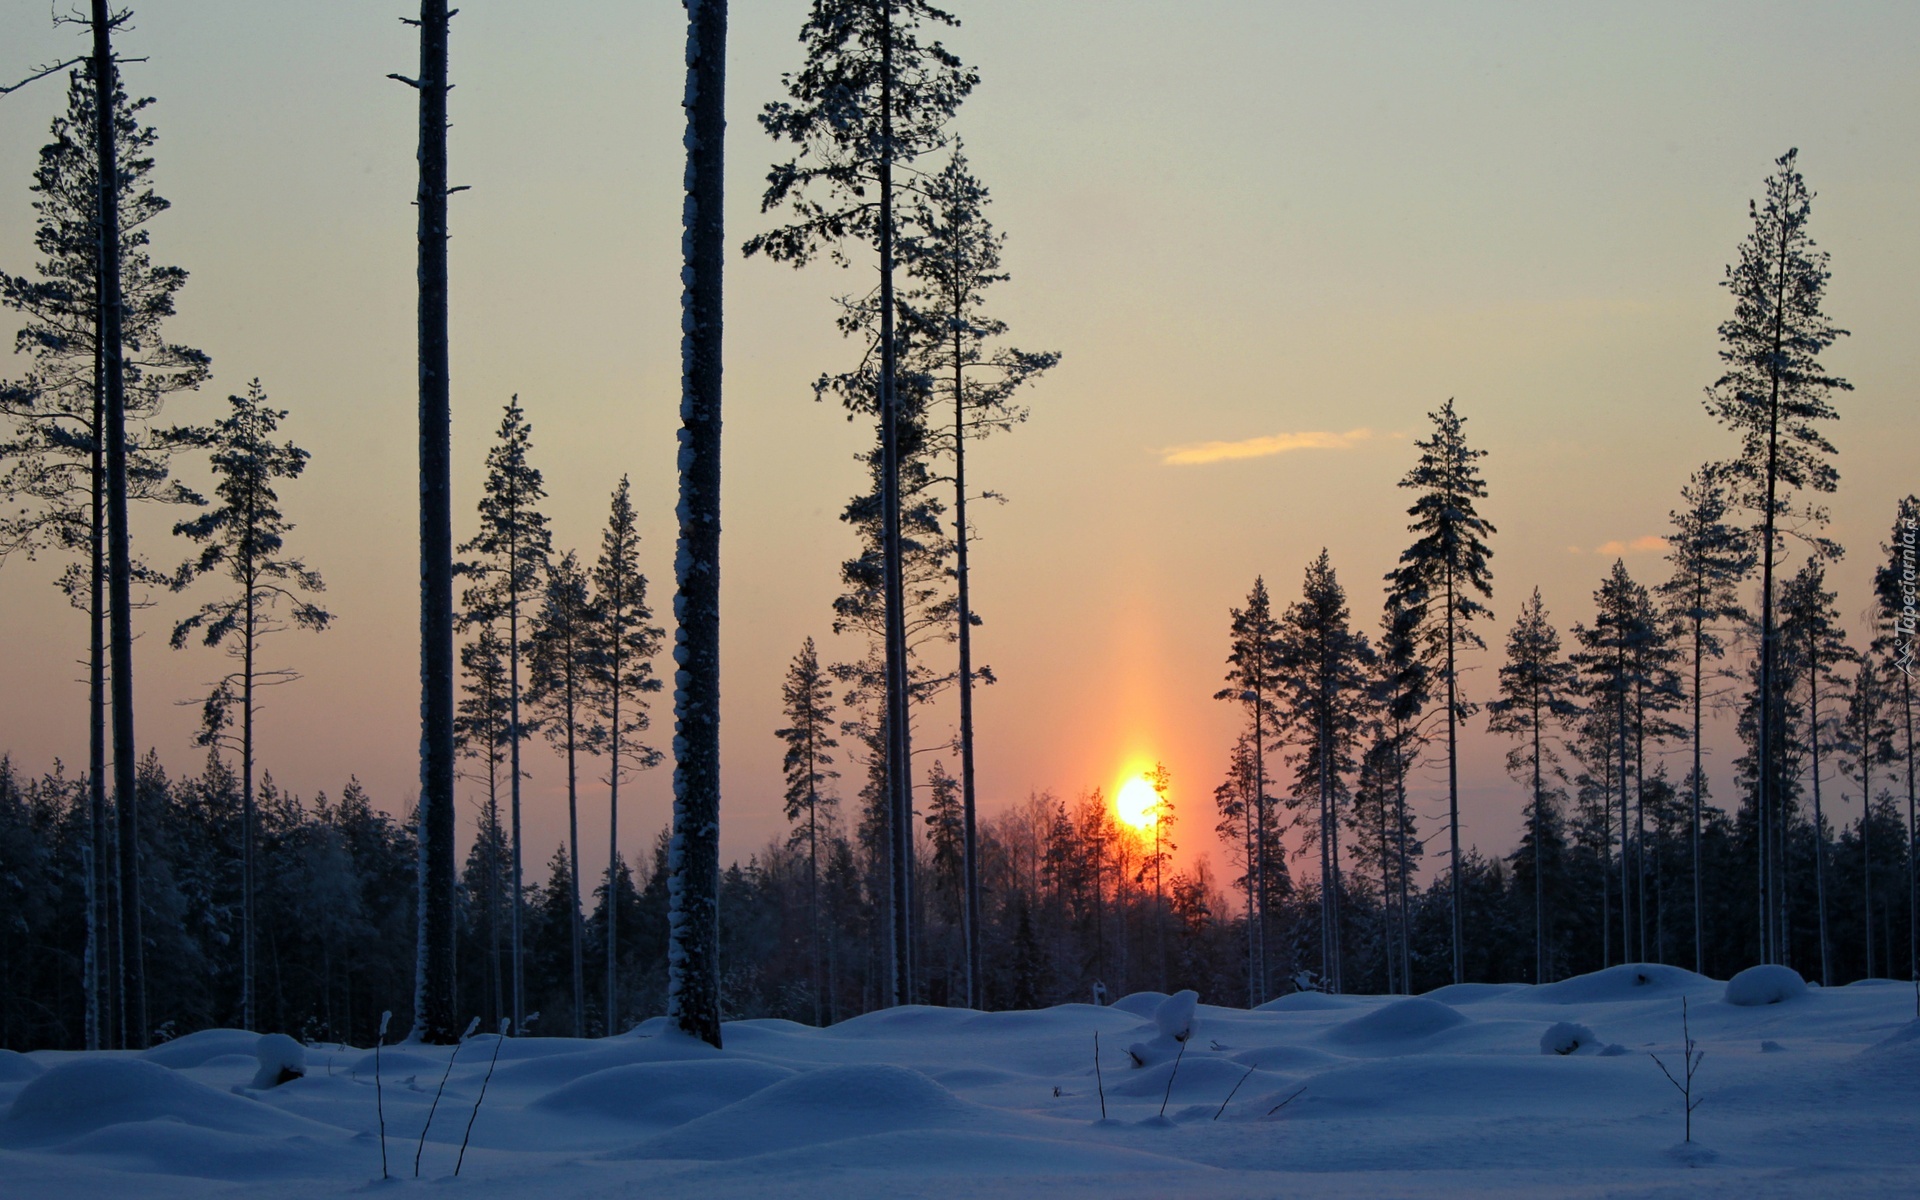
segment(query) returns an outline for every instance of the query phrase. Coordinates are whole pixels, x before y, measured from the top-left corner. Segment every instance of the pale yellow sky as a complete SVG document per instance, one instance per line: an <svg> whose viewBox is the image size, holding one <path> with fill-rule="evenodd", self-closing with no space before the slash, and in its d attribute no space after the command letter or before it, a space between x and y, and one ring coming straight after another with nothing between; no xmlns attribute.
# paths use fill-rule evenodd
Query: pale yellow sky
<svg viewBox="0 0 1920 1200"><path fill-rule="evenodd" d="M1237 714L1216 701L1229 609L1262 572L1282 603L1324 545L1370 632L1380 580L1407 539L1399 479L1429 410L1456 396L1491 485L1497 648L1518 601L1538 583L1561 630L1582 618L1614 551L1645 581L1664 570L1650 545L1690 468L1732 446L1699 407L1728 305L1718 283L1773 158L1794 145L1817 199L1813 233L1834 258L1829 313L1852 333L1830 360L1859 390L1843 398L1835 533L1854 551L1837 574L1844 612L1863 611L1868 560L1900 493L1920 489L1917 322L1920 10L1909 4L1277 4L954 0L966 24L949 42L984 78L957 123L1011 243L1000 305L1020 344L1066 355L1033 394L1031 424L978 450L978 479L1012 499L979 515L977 652L1003 679L979 699L981 794L989 812L1036 788L1110 787L1134 759L1167 761L1183 808L1182 857L1202 846ZM334 631L283 636L271 654L307 677L269 697L262 760L295 791L336 790L351 772L396 812L415 789L412 93L383 77L418 57L397 4L153 0L123 43L135 89L158 96L158 188L176 207L153 226L158 257L193 272L171 333L213 355L215 383L171 412L194 420L258 374L314 463L285 496L296 549L327 576ZM482 454L506 397L520 394L549 484L556 545L593 553L610 489L629 472L661 609L670 593L677 356L682 9L667 0L548 7L470 0L454 23L452 115L452 254L457 533L469 534ZM854 456L871 432L810 401L809 381L850 356L831 326L834 294L864 288L868 276L734 259L728 272L723 853L744 858L779 828L778 684L787 659L809 633L827 645L837 565L853 544L835 515L862 480ZM14 562L0 570L0 746L32 770L85 760L84 623L50 587L58 564ZM758 193L775 148L752 119L798 61L803 0L735 2L732 17L729 240L759 230ZM139 737L178 770L198 769L186 699L218 669L211 651L168 651L163 632L194 600L168 596L138 618ZM31 265L28 175L63 89L52 80L0 101L0 268ZM1477 729L1466 741L1466 839L1501 851L1512 843L1521 797L1499 768L1505 744ZM40 0L0 0L8 72L73 52ZM564 829L564 775L537 750L527 791L530 867ZM665 767L622 807L623 851L639 853L667 817ZM156 562L185 556L149 511L135 533ZM601 854L604 800L590 789L582 817L590 854ZM952 728L945 708L922 723L929 745ZM1214 443L1279 452L1249 457L1195 452Z"/></svg>

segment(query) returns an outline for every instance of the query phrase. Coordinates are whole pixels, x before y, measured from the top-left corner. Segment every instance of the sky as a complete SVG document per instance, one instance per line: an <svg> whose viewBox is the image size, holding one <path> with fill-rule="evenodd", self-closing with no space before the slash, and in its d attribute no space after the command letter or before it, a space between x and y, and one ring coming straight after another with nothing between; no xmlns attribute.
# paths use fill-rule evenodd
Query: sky
<svg viewBox="0 0 1920 1200"><path fill-rule="evenodd" d="M1645 583L1665 575L1658 539L1689 471L1735 445L1700 406L1730 304L1720 284L1772 162L1791 146L1816 193L1812 234L1833 257L1827 312L1850 333L1827 359L1856 389L1838 398L1840 608L1862 630L1872 555L1902 494L1920 489L1919 225L1920 78L1910 68L1920 9L1904 3L1349 4L952 1L964 24L945 40L983 79L955 123L1009 243L996 305L1019 346L1063 354L1030 395L1031 421L976 447L968 471L1008 500L977 515L975 655L1001 679L976 701L981 807L989 815L1040 789L1069 797L1160 760L1172 771L1181 859L1213 855L1211 806L1241 714L1210 696L1222 685L1229 613L1261 575L1283 605L1324 546L1365 630L1377 623L1381 578L1407 543L1404 476L1430 412L1453 397L1485 459L1497 615L1480 630L1494 648L1536 585L1561 631L1592 616L1592 592L1617 555ZM384 76L418 66L402 3L154 2L119 41L134 92L156 96L156 186L174 208L151 225L156 259L191 271L170 335L212 355L214 380L170 405L169 418L205 421L258 376L312 465L282 492L294 549L325 576L334 629L278 636L266 657L303 675L265 699L259 759L282 785L309 797L358 775L380 806L403 813L417 790L413 93ZM471 537L486 445L510 396L527 409L557 548L595 554L613 488L630 477L658 612L671 610L684 17L678 4L581 0L558 22L546 7L468 0L453 25L451 117L451 255L456 537ZM860 652L830 632L838 565L855 543L838 519L873 431L812 398L811 381L855 355L833 328L835 296L866 290L873 269L793 268L734 256L728 263L723 578L723 857L744 860L782 830L778 693L787 662L809 635L834 659ZM15 559L0 566L0 750L31 771L85 763L84 621L51 586L61 563ZM769 227L758 198L777 149L753 119L800 61L801 0L735 0L730 12L728 240ZM214 650L168 650L166 631L210 592L193 592L136 614L137 735L176 772L198 770L193 702L224 666ZM50 79L0 99L0 270L31 269L30 171L64 87ZM1506 744L1475 722L1462 747L1463 840L1497 853L1514 845L1523 795L1501 766ZM84 49L41 0L0 0L0 72L15 77ZM566 829L564 771L538 748L524 789L530 873ZM669 766L622 790L622 853L640 855L669 816ZM169 512L137 512L135 547L158 564L188 557ZM582 793L583 854L604 855L605 788ZM1428 818L1445 811L1444 775L1424 772L1415 799ZM920 721L923 745L950 738L954 713L941 706ZM1485 700L1498 659L1476 655L1464 686ZM1724 727L1708 746L1717 779L1735 752ZM670 699L660 699L653 737L670 743Z"/></svg>

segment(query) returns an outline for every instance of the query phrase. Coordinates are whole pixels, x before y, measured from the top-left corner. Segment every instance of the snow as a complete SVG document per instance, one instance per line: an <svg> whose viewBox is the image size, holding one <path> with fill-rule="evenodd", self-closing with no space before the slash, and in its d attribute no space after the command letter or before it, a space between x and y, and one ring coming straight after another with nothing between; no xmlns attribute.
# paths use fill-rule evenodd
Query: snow
<svg viewBox="0 0 1920 1200"><path fill-rule="evenodd" d="M254 1051L258 1068L248 1087L252 1089L267 1089L283 1085L306 1074L305 1051L301 1044L286 1034L270 1034L258 1038Z"/></svg>
<svg viewBox="0 0 1920 1200"><path fill-rule="evenodd" d="M1551 1026L1541 1035L1540 1048L1542 1054L1569 1055L1585 1051L1590 1052L1598 1049L1598 1042L1591 1029L1582 1024L1562 1021Z"/></svg>
<svg viewBox="0 0 1920 1200"><path fill-rule="evenodd" d="M1724 1000L1731 1005L1752 1007L1777 1004L1806 994L1808 989L1804 980L1794 969L1781 965L1773 964L1750 967L1736 974L1726 985Z"/></svg>
<svg viewBox="0 0 1920 1200"><path fill-rule="evenodd" d="M419 1139L452 1049L408 1043L381 1051L390 1186L410 1188L417 1149L423 1186L446 1187L470 1116L474 1125L458 1188L492 1200L655 1194L686 1198L1047 1197L1052 1200L1283 1196L1909 1196L1920 1159L1920 1026L1910 985L1802 990L1787 1003L1731 1004L1747 990L1672 968L1636 964L1550 985L1448 988L1420 998L1296 995L1251 1012L1152 993L1028 1012L986 1013L919 1006L866 1015L821 1031L775 1019L728 1022L722 1051L678 1035L657 1018L605 1040L475 1037L459 1048L429 1134ZM286 1046L243 1030L206 1030L144 1053L0 1052L0 1194L30 1200L97 1196L318 1198L359 1194L381 1185L371 1049L306 1045L303 1076L264 1090L247 1090L266 1062L285 1067ZM1680 1097L1646 1056L1678 1051L1682 998L1706 1060L1696 1080L1695 1143L1681 1144ZM1137 1069L1124 1046L1156 1043L1174 1052ZM477 1117L473 1109L496 1046L500 1057Z"/></svg>

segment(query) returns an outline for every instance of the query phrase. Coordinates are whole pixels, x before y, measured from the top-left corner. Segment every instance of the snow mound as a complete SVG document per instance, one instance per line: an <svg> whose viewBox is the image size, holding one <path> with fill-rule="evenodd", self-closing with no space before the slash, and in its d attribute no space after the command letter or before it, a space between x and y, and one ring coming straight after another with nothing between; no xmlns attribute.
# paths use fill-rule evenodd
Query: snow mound
<svg viewBox="0 0 1920 1200"><path fill-rule="evenodd" d="M16 1051L0 1048L0 1083L14 1083L27 1081L36 1078L45 1072L45 1068L27 1056Z"/></svg>
<svg viewBox="0 0 1920 1200"><path fill-rule="evenodd" d="M1167 1094L1169 1076L1173 1079L1172 1099L1176 1103L1192 1103L1210 1098L1216 1106L1239 1081L1248 1074L1248 1066L1227 1059L1189 1054L1179 1063L1177 1071L1172 1061L1157 1064L1147 1069L1125 1074L1117 1084L1110 1077L1105 1088L1109 1096L1140 1097L1158 1101ZM1250 1081L1246 1087L1254 1087L1257 1081Z"/></svg>
<svg viewBox="0 0 1920 1200"><path fill-rule="evenodd" d="M259 1195L281 1194L283 1189L275 1186L295 1177L314 1178L338 1177L344 1157L338 1130L326 1130L332 1137L322 1138L303 1133L270 1137L186 1126L168 1118L118 1125L94 1131L56 1149L74 1162L131 1172L139 1181L122 1193L127 1196L227 1194L227 1185L250 1181ZM368 1146L346 1151L345 1158L373 1177L379 1170L378 1150ZM208 1181L208 1186L189 1192L161 1190L154 1185L169 1176L177 1189L179 1177ZM397 1141L388 1147L399 1161Z"/></svg>
<svg viewBox="0 0 1920 1200"><path fill-rule="evenodd" d="M830 1171L863 1172L891 1169L908 1172L914 1180L927 1175L955 1177L955 1183L978 1178L1022 1178L1028 1183L1018 1194L1043 1196L1048 1190L1038 1185L1034 1177L1085 1174L1107 1176L1120 1173L1204 1170L1195 1163L1123 1147L1054 1140L1030 1136L955 1130L913 1130L872 1135L761 1155L748 1160L755 1171L788 1173L804 1178Z"/></svg>
<svg viewBox="0 0 1920 1200"><path fill-rule="evenodd" d="M1499 997L1526 988L1529 984L1460 983L1440 987L1424 994L1425 998L1452 1005L1473 1003Z"/></svg>
<svg viewBox="0 0 1920 1200"><path fill-rule="evenodd" d="M682 1124L740 1100L795 1074L792 1070L753 1060L725 1060L630 1064L598 1071L568 1083L530 1103L529 1108L577 1118L597 1118L665 1129Z"/></svg>
<svg viewBox="0 0 1920 1200"><path fill-rule="evenodd" d="M640 1063L718 1060L723 1053L701 1040L675 1032L652 1037L611 1039L598 1043L586 1043L594 1049L576 1050L508 1062L505 1050L513 1048L515 1039L507 1039L494 1080L495 1086L548 1090L612 1067ZM491 1054L490 1035L482 1035L473 1041L481 1044L461 1055L460 1062L484 1063Z"/></svg>
<svg viewBox="0 0 1920 1200"><path fill-rule="evenodd" d="M997 1126L1003 1123L989 1110L963 1100L920 1072L895 1065L829 1066L777 1082L744 1099L641 1142L618 1157L722 1160L869 1135L919 1129Z"/></svg>
<svg viewBox="0 0 1920 1200"><path fill-rule="evenodd" d="M845 1037L921 1035L947 1031L978 1016L976 1010L922 1005L902 1005L888 1009L883 1009L850 1018L830 1027L829 1034Z"/></svg>
<svg viewBox="0 0 1920 1200"><path fill-rule="evenodd" d="M1421 1039L1466 1023L1470 1020L1448 1005L1421 996L1397 1001L1336 1026L1327 1033L1328 1040L1347 1045L1365 1045Z"/></svg>
<svg viewBox="0 0 1920 1200"><path fill-rule="evenodd" d="M1180 1042L1186 1041L1193 1033L1195 1009L1198 1003L1198 995L1196 991L1188 989L1176 993L1161 1003L1155 1011L1153 1020L1161 1036Z"/></svg>
<svg viewBox="0 0 1920 1200"><path fill-rule="evenodd" d="M17 1145L67 1141L111 1126L160 1120L228 1133L273 1137L338 1132L264 1104L213 1089L177 1072L137 1059L80 1059L49 1070L23 1087L0 1127L0 1144Z"/></svg>
<svg viewBox="0 0 1920 1200"><path fill-rule="evenodd" d="M1725 1000L1730 1005L1752 1007L1775 1004L1805 994L1808 988L1803 978L1791 968L1776 964L1764 964L1748 968L1736 974L1726 983Z"/></svg>
<svg viewBox="0 0 1920 1200"><path fill-rule="evenodd" d="M382 1078L389 1081L409 1075L444 1070L445 1058L435 1058L417 1050L382 1048L377 1057L371 1049L346 1065L349 1076L371 1081L375 1078L376 1064Z"/></svg>
<svg viewBox="0 0 1920 1200"><path fill-rule="evenodd" d="M255 1051L258 1068L249 1086L254 1089L269 1089L302 1077L306 1074L304 1046L286 1034L270 1034L258 1038Z"/></svg>
<svg viewBox="0 0 1920 1200"><path fill-rule="evenodd" d="M1635 963L1616 966L1534 988L1530 998L1547 1003L1568 1004L1643 1000L1712 987L1714 980L1681 968L1658 964Z"/></svg>
<svg viewBox="0 0 1920 1200"><path fill-rule="evenodd" d="M1571 1022L1557 1022L1543 1032L1540 1041L1540 1053L1565 1056L1583 1052L1593 1052L1601 1045L1591 1030L1587 1026Z"/></svg>
<svg viewBox="0 0 1920 1200"><path fill-rule="evenodd" d="M1169 997L1166 993L1149 990L1131 993L1107 1006L1113 1009L1144 1018L1150 1018Z"/></svg>
<svg viewBox="0 0 1920 1200"><path fill-rule="evenodd" d="M202 1067L212 1058L238 1054L252 1059L260 1035L241 1029L216 1028L198 1031L167 1042L141 1053L139 1057L160 1066L178 1070Z"/></svg>
<svg viewBox="0 0 1920 1200"><path fill-rule="evenodd" d="M1300 991L1276 998L1257 1006L1253 1011L1260 1012L1299 1012L1340 1010L1355 1007L1352 998L1311 991Z"/></svg>

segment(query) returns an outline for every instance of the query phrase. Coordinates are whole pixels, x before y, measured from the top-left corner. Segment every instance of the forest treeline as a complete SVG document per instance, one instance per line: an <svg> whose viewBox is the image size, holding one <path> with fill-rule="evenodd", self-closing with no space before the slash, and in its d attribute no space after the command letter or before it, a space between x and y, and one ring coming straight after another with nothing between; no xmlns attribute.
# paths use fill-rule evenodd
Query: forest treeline
<svg viewBox="0 0 1920 1200"><path fill-rule="evenodd" d="M1060 353L1019 348L991 303L1012 273L955 120L980 78L935 36L958 19L922 0L816 0L800 33L804 60L759 122L779 148L745 256L872 269L872 283L838 299L849 365L813 386L876 431L841 519L855 538L823 636L798 647L779 689L783 754L785 834L720 872L717 739L720 123L724 4L690 0L681 490L671 626L656 617L629 479L614 480L598 545L555 545L532 406L508 398L486 451L479 511L457 522L447 506L446 3L422 0L421 98L422 792L401 821L354 781L302 798L277 785L255 749L260 689L296 682L289 632L328 633L322 574L299 555L283 498L308 463L258 379L204 421L161 422L166 402L211 380L209 356L164 336L187 272L151 260L155 131L117 80L104 4L33 178L36 270L0 278L28 371L0 388L1 557L48 555L88 629L87 765L32 777L0 757L0 1045L126 1046L226 1023L364 1043L393 1009L426 1041L453 1041L469 1015L525 1033L602 1035L661 1012L717 1045L719 1019L768 1015L821 1024L901 1002L1011 1008L1193 986L1210 1002L1256 1004L1293 990L1416 992L1451 982L1551 980L1621 962L1657 960L1715 974L1778 961L1826 983L1920 971L1914 683L1916 498L1888 496L1889 537L1871 545L1873 593L1842 605L1827 575L1846 550L1827 531L1839 457L1827 434L1848 385L1821 357L1845 334L1823 312L1830 263L1811 237L1812 194L1792 150L1776 161L1723 281L1732 311L1718 331L1723 374L1706 387L1702 466L1675 488L1659 574L1640 578L1617 560L1572 621L1534 586L1496 590L1488 483L1461 404L1438 405L1402 479L1409 543L1375 594L1322 551L1285 593L1258 576L1221 626L1221 702L1244 719L1213 780L1150 772L1138 821L1098 789L980 809L972 708L996 673L975 655L974 514L998 496L968 459L973 442L1014 431ZM131 612L151 603L167 615L173 649L224 655L199 707L195 776L134 755ZM1504 746L1521 842L1502 855L1462 839L1459 767L1466 738ZM538 738L565 764L568 833L550 858L530 862L523 840L523 753ZM675 820L638 862L621 858L621 790L675 748ZM175 543L130 546L128 503L176 505ZM581 823L605 822L608 858L582 861ZM477 834L455 849L454 791L477 810ZM1732 794L1711 794L1708 755L1733 762ZM176 466L203 457L212 495L184 484ZM654 729L671 681L675 733ZM1468 677L1494 637L1495 675Z"/></svg>

